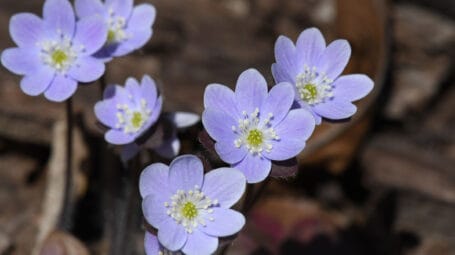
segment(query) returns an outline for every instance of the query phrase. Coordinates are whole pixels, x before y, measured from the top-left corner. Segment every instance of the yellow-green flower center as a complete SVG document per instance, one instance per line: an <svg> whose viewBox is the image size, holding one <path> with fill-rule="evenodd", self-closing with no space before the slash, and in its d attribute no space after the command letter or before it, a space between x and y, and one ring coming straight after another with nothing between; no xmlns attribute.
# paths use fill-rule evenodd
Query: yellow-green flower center
<svg viewBox="0 0 455 255"><path fill-rule="evenodd" d="M116 41L116 32L114 30L110 29L109 29L107 37L107 42L108 44L112 43Z"/></svg>
<svg viewBox="0 0 455 255"><path fill-rule="evenodd" d="M303 86L303 90L300 92L302 93L301 95L303 100L308 102L309 101L315 100L317 98L318 92L316 85L309 83Z"/></svg>
<svg viewBox="0 0 455 255"><path fill-rule="evenodd" d="M143 124L144 120L141 113L137 111L135 112L134 112L131 119L131 123L133 127L137 129L141 127Z"/></svg>
<svg viewBox="0 0 455 255"><path fill-rule="evenodd" d="M252 129L251 131L250 129L248 136L247 135L247 140L248 144L254 147L256 147L260 146L263 142L263 134L260 130L256 129Z"/></svg>
<svg viewBox="0 0 455 255"><path fill-rule="evenodd" d="M184 217L188 219L192 219L196 217L198 213L198 211L194 203L190 202L186 202L183 207L182 206L181 212Z"/></svg>
<svg viewBox="0 0 455 255"><path fill-rule="evenodd" d="M52 60L55 65L62 65L68 60L68 56L64 51L60 50L55 50L52 54L51 56Z"/></svg>

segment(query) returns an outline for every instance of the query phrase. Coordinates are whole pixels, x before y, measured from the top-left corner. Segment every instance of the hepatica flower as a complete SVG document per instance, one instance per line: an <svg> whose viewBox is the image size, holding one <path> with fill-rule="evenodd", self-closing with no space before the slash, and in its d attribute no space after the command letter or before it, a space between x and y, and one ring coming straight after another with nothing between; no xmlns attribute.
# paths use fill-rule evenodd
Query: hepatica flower
<svg viewBox="0 0 455 255"><path fill-rule="evenodd" d="M239 200L243 193L246 185L244 175L238 170L231 168L218 168L204 175L202 162L195 156L191 155L183 155L174 159L169 166L160 163L156 163L149 166L142 172L139 185L141 195L143 199L142 206L145 218L149 224L158 230L157 237L162 246L171 251L181 251L186 254L193 254L197 255L212 254L218 248L218 237L230 236L238 232L245 225L245 219L243 215L229 208Z"/></svg>
<svg viewBox="0 0 455 255"><path fill-rule="evenodd" d="M10 33L13 40L19 47L4 50L1 56L2 65L15 74L23 75L20 85L23 92L32 96L36 96L44 92L44 96L51 101L62 101L73 95L76 90L78 82L91 82L99 78L104 73L105 67L103 62L91 56L95 52L103 46L107 35L107 28L101 18L97 17L83 18L76 22L74 12L69 1L65 0L46 0L43 9L43 20L32 13L21 13L13 16L10 21Z"/></svg>
<svg viewBox="0 0 455 255"><path fill-rule="evenodd" d="M340 76L348 62L351 52L350 44L345 40L335 40L326 47L325 41L320 31L314 27L303 31L298 38L296 45L288 38L284 36L280 36L277 40L275 46L275 54L276 62L272 66L272 72L276 82L289 82L293 84L296 92L296 101L301 107L309 110L314 116L317 124L320 124L322 117L334 120L349 118L356 112L356 107L352 102L360 99L366 96L373 88L373 82L368 76L361 74L344 75Z"/></svg>
<svg viewBox="0 0 455 255"><path fill-rule="evenodd" d="M158 95L157 89L155 83L150 77L146 75L142 79L141 84L133 78L127 78L125 88L118 85L109 85L104 92L103 100L96 103L94 108L96 116L101 123L107 126L110 130L106 132L105 137L106 141L112 144L121 145L132 143L137 138L152 125L156 122L161 112L162 102L162 97Z"/></svg>
<svg viewBox="0 0 455 255"><path fill-rule="evenodd" d="M133 8L133 0L106 0L102 2L99 0L75 0L75 7L77 15L81 18L93 16L100 16L108 26L108 35L104 47L95 55L101 58L108 59L112 57L117 57L125 55L135 50L140 48L149 40L152 35L152 25L155 19L156 12L154 7L149 4L141 4Z"/></svg>
<svg viewBox="0 0 455 255"><path fill-rule="evenodd" d="M294 89L290 83L280 83L273 87L268 94L266 81L256 69L249 69L241 74L237 82L235 92L223 85L217 84L211 84L205 89L204 102L205 110L202 117L203 124L209 135L216 141L215 149L222 160L243 171L249 183L254 183L262 181L269 175L271 168L271 160L281 161L294 157L303 150L306 141L313 131L315 124L313 117L306 110L300 109L290 110L294 97Z"/></svg>

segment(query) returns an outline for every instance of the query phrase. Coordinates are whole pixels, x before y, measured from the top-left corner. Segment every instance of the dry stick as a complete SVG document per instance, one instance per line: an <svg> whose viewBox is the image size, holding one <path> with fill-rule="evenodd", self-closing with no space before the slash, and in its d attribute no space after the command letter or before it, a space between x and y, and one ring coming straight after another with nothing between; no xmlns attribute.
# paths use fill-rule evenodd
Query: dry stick
<svg viewBox="0 0 455 255"><path fill-rule="evenodd" d="M74 205L72 199L73 178L72 167L73 161L72 157L73 151L73 113L72 99L70 98L65 102L66 114L66 154L65 161L66 159L65 186L63 206L60 218L59 227L60 228L65 230L69 230L72 226L72 213Z"/></svg>

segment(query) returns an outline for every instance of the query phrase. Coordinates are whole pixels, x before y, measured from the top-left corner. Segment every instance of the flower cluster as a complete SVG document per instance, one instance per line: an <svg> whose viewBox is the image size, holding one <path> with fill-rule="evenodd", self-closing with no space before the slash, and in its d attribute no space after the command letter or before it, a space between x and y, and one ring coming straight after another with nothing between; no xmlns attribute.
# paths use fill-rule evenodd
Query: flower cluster
<svg viewBox="0 0 455 255"><path fill-rule="evenodd" d="M288 160L295 161L295 157L305 148L306 142L323 119L336 120L350 118L356 111L356 107L352 102L364 97L373 89L373 81L364 74L341 75L348 62L351 50L347 40L336 40L327 46L319 29L311 28L301 32L295 45L288 37L281 36L276 40L275 51L276 63L272 64L272 73L276 83L269 89L264 76L255 69L248 69L240 74L234 91L225 85L211 84L205 89L202 123L209 136L214 140L214 149L221 159L231 166L211 170L204 174L204 168L200 158L192 155L177 156L180 149L177 131L199 122L199 115L183 112L162 114L163 98L151 76L144 75L140 82L133 78L127 78L125 86L110 85L104 90L103 97L94 107L95 116L107 129L104 138L109 143L122 146L121 157L125 163L145 148L154 150L158 155L173 159L169 166L161 163L151 164L142 171L139 182L143 213L147 223L157 231L156 236L147 231L144 240L147 254L212 254L217 250L220 238L234 235L242 229L245 223L245 216L230 208L240 200L248 183L257 183L266 179L270 174L274 163L278 164ZM75 11L68 0L45 0L42 19L31 13L22 13L13 16L10 21L10 34L17 46L2 51L1 64L15 74L23 76L20 85L25 94L36 96L43 93L48 100L60 102L68 99L75 93L78 83L94 82L105 73L105 63L115 57L123 56L143 46L150 39L156 14L153 5L147 4L133 5L133 0L75 0Z"/></svg>
<svg viewBox="0 0 455 255"><path fill-rule="evenodd" d="M151 27L156 13L152 5L145 4L132 8L132 1L118 0L106 0L104 7L99 0L91 1L76 1L77 18L72 6L68 0L45 0L42 19L31 13L22 13L14 15L10 21L10 33L13 40L19 47L3 50L1 57L1 64L15 74L24 76L19 84L23 92L34 97L43 93L46 98L52 101L61 102L71 97L75 92L79 82L85 83L94 81L100 78L105 72L105 58L124 55L144 45L151 35ZM108 14L100 15L102 11Z"/></svg>

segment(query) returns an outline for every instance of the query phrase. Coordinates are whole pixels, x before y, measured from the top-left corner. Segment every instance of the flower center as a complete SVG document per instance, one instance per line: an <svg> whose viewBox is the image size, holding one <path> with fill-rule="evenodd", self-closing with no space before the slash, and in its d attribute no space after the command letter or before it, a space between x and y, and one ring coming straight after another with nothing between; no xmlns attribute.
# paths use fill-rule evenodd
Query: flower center
<svg viewBox="0 0 455 255"><path fill-rule="evenodd" d="M247 138L247 142L252 146L258 146L262 144L263 142L263 135L261 131L257 129L252 129L254 130L250 130Z"/></svg>
<svg viewBox="0 0 455 255"><path fill-rule="evenodd" d="M273 114L269 113L265 119L261 123L259 113L259 109L257 108L250 114L243 110L243 117L238 120L238 126L232 126L233 132L238 135L236 140L234 140L234 145L238 148L245 146L252 155L261 154L264 150L267 152L271 152L272 147L271 141L274 140L278 141L280 139L273 128L271 124L271 120L273 119Z"/></svg>
<svg viewBox="0 0 455 255"><path fill-rule="evenodd" d="M144 119L141 112L135 111L131 119L131 123L134 128L138 129L143 125L144 121Z"/></svg>
<svg viewBox="0 0 455 255"><path fill-rule="evenodd" d="M212 207L218 206L218 200L212 200L203 193L197 185L193 189L186 191L182 190L178 190L175 194L170 197L171 202L165 202L164 205L167 209L167 214L175 220L179 224L183 226L187 232L191 234L195 228L200 225L204 227L206 226L206 220L212 221L216 220L212 216L213 211Z"/></svg>
<svg viewBox="0 0 455 255"><path fill-rule="evenodd" d="M152 112L147 106L147 102L142 98L140 101L140 105L138 108L135 103L129 104L121 104L117 105L117 121L116 128L121 129L128 134L137 133L144 125L146 123Z"/></svg>
<svg viewBox="0 0 455 255"><path fill-rule="evenodd" d="M311 105L314 105L319 103L324 102L324 100L333 96L332 88L333 90L332 82L334 82L323 73L318 73L315 67L311 69L305 65L304 67L304 71L296 76L296 85L299 96L301 100L306 102Z"/></svg>
<svg viewBox="0 0 455 255"><path fill-rule="evenodd" d="M186 218L188 219L192 219L196 217L198 213L196 206L191 202L186 202L182 208L182 215Z"/></svg>
<svg viewBox="0 0 455 255"><path fill-rule="evenodd" d="M128 37L124 29L126 24L126 19L122 17L118 16L116 16L113 10L114 9L109 9L109 17L107 21L108 28L108 33L107 40L106 44L111 44L119 42L123 40L126 40Z"/></svg>
<svg viewBox="0 0 455 255"><path fill-rule="evenodd" d="M61 34L59 39L44 42L38 45L41 49L40 56L43 63L55 69L57 72L64 73L70 68L77 58L77 52L85 50L81 45L80 49L76 49L76 47L73 47L71 40L65 35Z"/></svg>
<svg viewBox="0 0 455 255"><path fill-rule="evenodd" d="M68 56L61 50L55 50L52 54L52 60L55 64L62 65L63 65L66 60L68 59Z"/></svg>

